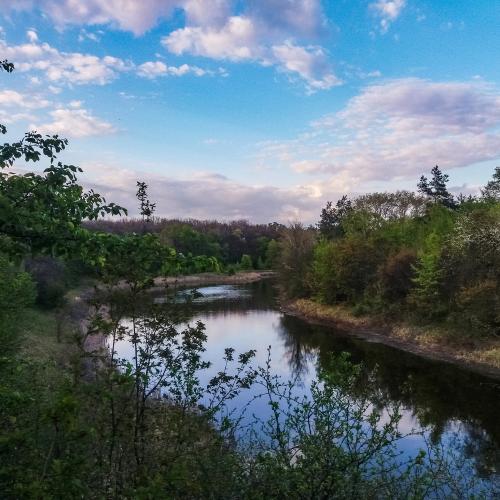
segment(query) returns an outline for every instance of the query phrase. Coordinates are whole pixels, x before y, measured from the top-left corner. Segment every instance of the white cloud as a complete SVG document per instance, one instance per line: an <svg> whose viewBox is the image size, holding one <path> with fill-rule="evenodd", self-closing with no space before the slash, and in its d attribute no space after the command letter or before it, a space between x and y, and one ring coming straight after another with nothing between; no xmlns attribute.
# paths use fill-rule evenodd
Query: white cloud
<svg viewBox="0 0 500 500"><path fill-rule="evenodd" d="M25 10L38 9L49 16L58 28L73 24L82 24L95 25L110 24L120 29L130 31L137 35L141 34L156 25L159 19L170 14L173 7L179 5L181 1L168 0L52 0L4 0L0 6L0 10Z"/></svg>
<svg viewBox="0 0 500 500"><path fill-rule="evenodd" d="M97 43L100 42L100 37L97 33L90 32L84 29L81 29L79 34L78 37L78 41L81 42L86 41L84 40L89 40Z"/></svg>
<svg viewBox="0 0 500 500"><path fill-rule="evenodd" d="M157 202L157 216L208 219L216 218L221 220L236 219L247 219L257 222L281 221L286 222L296 219L315 221L325 200L318 197L315 189L309 186L298 186L287 189L270 186L252 186L233 181L224 176L216 174L199 173L186 180L153 173L138 172L109 165L95 164L83 164L85 175L84 184L103 194L106 198L131 209L131 215L137 215L135 193L136 180L141 179L148 183L150 198Z"/></svg>
<svg viewBox="0 0 500 500"><path fill-rule="evenodd" d="M406 5L406 0L378 0L369 5L376 15L380 20L380 29L382 33L386 33L391 25L401 14Z"/></svg>
<svg viewBox="0 0 500 500"><path fill-rule="evenodd" d="M49 112L52 118L52 122L36 125L31 125L30 128L44 134L57 134L66 137L80 138L90 136L98 136L115 132L115 128L109 123L93 116L89 111L79 107L82 103L76 103L79 105L68 108L59 108Z"/></svg>
<svg viewBox="0 0 500 500"><path fill-rule="evenodd" d="M233 16L228 18L226 23L221 27L210 26L206 27L197 26L178 29L162 39L163 45L171 52L177 54L188 53L218 59L229 59L235 61L249 59L256 59L262 57L261 48L256 45L257 31L252 19L242 16Z"/></svg>
<svg viewBox="0 0 500 500"><path fill-rule="evenodd" d="M137 74L142 77L150 79L154 79L160 76L165 76L169 75L174 76L182 76L188 74L193 74L196 76L203 76L209 74L213 74L213 72L205 70L196 66L194 66L183 64L177 67L175 66L169 66L161 61L150 61L139 65Z"/></svg>
<svg viewBox="0 0 500 500"><path fill-rule="evenodd" d="M311 90L319 90L328 89L341 83L331 70L330 65L322 48L318 47L304 47L296 46L289 42L282 45L272 47L273 54L280 63L280 68L289 73L298 74L307 84Z"/></svg>
<svg viewBox="0 0 500 500"><path fill-rule="evenodd" d="M30 43L34 43L38 41L38 36L35 30L28 30L26 34L27 37Z"/></svg>
<svg viewBox="0 0 500 500"><path fill-rule="evenodd" d="M263 146L260 156L261 161L278 161L298 172L326 177L339 190L355 190L367 182L414 178L436 164L445 169L467 166L483 161L500 158L500 90L479 82L435 82L414 78L390 81L366 87L359 95L351 99L342 110L316 121L306 133L296 139L286 142L270 143Z"/></svg>
<svg viewBox="0 0 500 500"><path fill-rule="evenodd" d="M327 21L322 9L321 0L250 0L246 3L235 0L116 0L32 0L7 0L1 4L0 9L7 11L13 9L21 10L38 9L51 18L56 25L62 27L69 24L88 25L100 25L105 24L140 35L157 24L160 19L168 17L177 9L184 12L185 25L164 36L161 43L173 54L189 54L223 60L255 62L265 66L276 66L280 71L302 79L309 91L328 89L340 83L328 62L328 58L323 48L311 44L327 29ZM76 77L75 83L93 82L106 83L114 78L118 69L95 57L73 54L73 61L68 61L72 69L55 68L49 75L53 79ZM95 35L82 29L78 40L97 39ZM85 66L85 70L71 71L75 66ZM200 75L202 70L198 68L190 72ZM158 65L154 70L161 74L161 70ZM185 68L178 70L183 74Z"/></svg>
<svg viewBox="0 0 500 500"><path fill-rule="evenodd" d="M49 101L37 94L26 94L13 90L4 89L0 91L0 123L5 124L10 124L23 121L30 121L36 118L34 114L33 114L36 110L45 108L51 105ZM21 108L22 112L16 112L15 109L18 109Z"/></svg>
<svg viewBox="0 0 500 500"><path fill-rule="evenodd" d="M0 51L4 57L15 62L16 70L23 72L34 71L43 73L48 80L53 83L80 84L96 84L103 85L115 79L120 72L127 71L133 68L132 64L116 57L108 56L102 57L86 54L61 52L48 44L34 41L30 43L10 46L4 40L0 40Z"/></svg>
<svg viewBox="0 0 500 500"><path fill-rule="evenodd" d="M189 54L221 60L229 60L234 62L254 61L264 66L276 65L279 70L288 74L298 76L303 80L310 91L330 88L341 83L335 75L324 50L320 46L298 45L293 38L306 34L312 36L315 30L319 30L321 10L318 2L304 0L296 3L296 9L291 9L289 3L282 0L274 0L264 5L258 3L259 7L250 8L247 14L228 16L224 21L217 17L217 22L205 21L197 25L190 25L179 29L162 38L162 44L171 52L178 55Z"/></svg>
<svg viewBox="0 0 500 500"><path fill-rule="evenodd" d="M49 101L37 95L30 94L30 95L20 93L20 92L12 90L2 90L0 93L0 106L5 107L19 107L27 109L34 109L47 107L50 103Z"/></svg>

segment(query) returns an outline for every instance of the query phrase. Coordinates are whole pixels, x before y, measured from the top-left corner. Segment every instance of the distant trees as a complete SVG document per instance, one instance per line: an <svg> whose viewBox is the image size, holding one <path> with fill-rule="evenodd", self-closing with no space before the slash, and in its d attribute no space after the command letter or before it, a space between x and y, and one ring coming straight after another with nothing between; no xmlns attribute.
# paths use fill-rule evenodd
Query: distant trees
<svg viewBox="0 0 500 500"><path fill-rule="evenodd" d="M125 219L114 221L104 220L87 222L86 227L95 231L102 231L114 234L124 234L148 232L159 235L161 242L165 245L173 247L180 253L184 255L216 257L223 266L235 266L239 265L244 254L251 256L253 267L259 267L259 262L265 267L272 267L273 254L275 255L276 243L284 226L278 223L262 224L252 224L245 220L227 222L195 220L191 219L165 219L156 217L143 223L142 219Z"/></svg>
<svg viewBox="0 0 500 500"><path fill-rule="evenodd" d="M500 334L500 202L498 196L500 184L500 168L495 169L492 179L482 191L482 198L463 199L459 205L447 189L448 176L435 167L430 181L423 175L418 184L420 195L405 191L367 194L351 200L343 196L335 206L330 202L322 211L318 229L320 239L316 240L314 232L308 234L306 246L303 240L305 233L294 225L287 230L280 242L281 255L277 258L284 288L290 297L310 297L327 304L344 304L358 312L399 315L403 318L421 322L445 322L458 328L468 328L475 335Z"/></svg>

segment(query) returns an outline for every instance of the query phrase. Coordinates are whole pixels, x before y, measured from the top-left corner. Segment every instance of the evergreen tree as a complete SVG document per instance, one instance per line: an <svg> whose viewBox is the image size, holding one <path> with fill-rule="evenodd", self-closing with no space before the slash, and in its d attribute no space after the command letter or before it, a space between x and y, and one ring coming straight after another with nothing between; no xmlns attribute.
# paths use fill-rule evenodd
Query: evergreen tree
<svg viewBox="0 0 500 500"><path fill-rule="evenodd" d="M431 199L434 203L438 203L449 208L456 208L456 203L452 194L447 190L447 184L449 180L449 175L442 173L437 164L431 171L432 177L430 181L423 175L422 175L418 184L418 188L419 192Z"/></svg>
<svg viewBox="0 0 500 500"><path fill-rule="evenodd" d="M500 167L496 167L494 172L492 178L481 191L482 195L485 199L493 201L500 202Z"/></svg>

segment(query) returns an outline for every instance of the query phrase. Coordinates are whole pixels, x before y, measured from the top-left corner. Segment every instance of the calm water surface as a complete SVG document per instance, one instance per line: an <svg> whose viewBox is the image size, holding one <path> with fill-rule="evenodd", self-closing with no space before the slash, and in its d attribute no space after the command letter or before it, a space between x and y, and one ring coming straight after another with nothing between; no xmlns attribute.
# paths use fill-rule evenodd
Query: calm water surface
<svg viewBox="0 0 500 500"><path fill-rule="evenodd" d="M354 362L362 362L373 374L379 389L389 401L401 403L404 409L400 427L403 432L428 427L427 437L435 442L448 443L458 435L465 443L464 454L474 459L477 474L487 480L497 484L500 461L500 383L448 364L428 360L376 343L351 338L344 332L327 327L311 325L297 318L283 314L277 308L275 291L271 280L248 285L227 285L203 287L197 290L204 295L194 301L195 319L199 319L205 324L208 339L205 357L213 363L212 368L200 378L205 382L223 366L222 359L225 347L233 347L238 352L257 349L255 364L264 365L267 359L267 348L271 347L272 371L286 379L299 378L298 390L306 392L309 382L316 377L317 366L324 364L331 354L348 352ZM412 453L424 446L422 436L413 436L400 441L401 451ZM264 418L267 414L268 406L264 400L256 400L248 411ZM119 354L126 355L127 347L121 345ZM241 406L244 400L240 399L233 403Z"/></svg>

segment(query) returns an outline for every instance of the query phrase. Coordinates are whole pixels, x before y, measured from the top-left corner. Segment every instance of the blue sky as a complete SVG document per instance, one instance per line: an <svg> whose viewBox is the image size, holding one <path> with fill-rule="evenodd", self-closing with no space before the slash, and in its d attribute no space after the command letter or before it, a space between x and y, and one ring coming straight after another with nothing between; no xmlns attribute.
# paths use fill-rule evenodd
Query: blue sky
<svg viewBox="0 0 500 500"><path fill-rule="evenodd" d="M160 216L215 218L246 218L256 221L315 220L324 201L374 190L413 189L419 176L437 164L449 173L454 189L472 193L487 181L500 159L500 2L493 0L331 0L4 0L0 2L0 53L16 64L16 73L3 76L0 85L0 122L8 124L10 139L29 129L61 134L71 140L63 159L85 168L84 183L134 211L135 179L147 181Z"/></svg>

